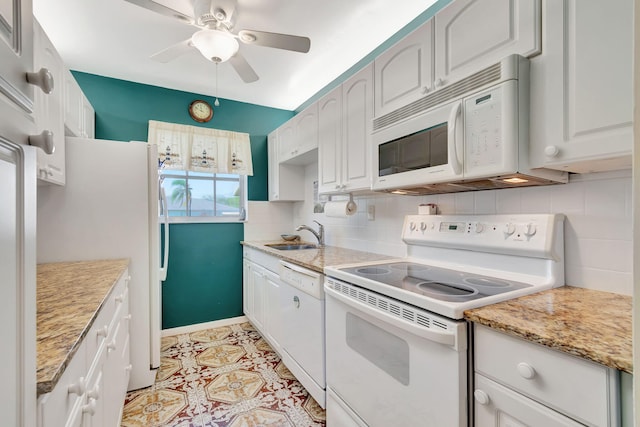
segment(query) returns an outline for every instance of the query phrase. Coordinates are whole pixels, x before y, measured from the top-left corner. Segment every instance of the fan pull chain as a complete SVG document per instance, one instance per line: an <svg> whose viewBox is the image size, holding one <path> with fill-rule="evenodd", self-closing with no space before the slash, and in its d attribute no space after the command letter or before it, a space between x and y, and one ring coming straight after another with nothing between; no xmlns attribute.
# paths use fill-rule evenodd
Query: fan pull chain
<svg viewBox="0 0 640 427"><path fill-rule="evenodd" d="M218 107L220 104L219 100L218 99L218 68L219 64L220 63L216 62L216 86L215 90L216 98L214 102L214 106Z"/></svg>

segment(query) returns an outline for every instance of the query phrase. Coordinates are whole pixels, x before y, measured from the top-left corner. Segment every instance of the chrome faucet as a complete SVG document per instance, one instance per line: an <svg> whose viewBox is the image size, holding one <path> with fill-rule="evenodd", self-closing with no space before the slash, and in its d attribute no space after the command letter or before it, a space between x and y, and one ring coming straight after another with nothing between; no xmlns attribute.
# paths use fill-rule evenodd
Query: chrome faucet
<svg viewBox="0 0 640 427"><path fill-rule="evenodd" d="M319 247L320 246L324 246L324 226L317 221L313 221L318 224L319 228L319 231L317 232L313 229L310 227L306 225L301 225L296 228L296 231L305 230L309 231L310 232L317 238Z"/></svg>

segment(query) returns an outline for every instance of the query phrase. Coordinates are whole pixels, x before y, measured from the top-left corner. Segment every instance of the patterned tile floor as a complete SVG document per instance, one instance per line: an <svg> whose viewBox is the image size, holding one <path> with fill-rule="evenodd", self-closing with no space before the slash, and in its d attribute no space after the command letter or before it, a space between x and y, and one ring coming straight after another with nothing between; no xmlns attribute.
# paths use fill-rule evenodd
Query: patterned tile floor
<svg viewBox="0 0 640 427"><path fill-rule="evenodd" d="M131 392L126 396L122 427L316 427L325 426L325 413L322 409L288 370L277 355L248 322L223 327L163 338L161 364L154 386Z"/></svg>

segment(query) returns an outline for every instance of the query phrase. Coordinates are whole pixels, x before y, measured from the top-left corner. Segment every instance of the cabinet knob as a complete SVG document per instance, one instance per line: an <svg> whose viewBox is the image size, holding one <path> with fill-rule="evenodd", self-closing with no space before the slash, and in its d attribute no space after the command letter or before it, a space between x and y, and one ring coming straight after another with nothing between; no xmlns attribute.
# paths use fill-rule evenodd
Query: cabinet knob
<svg viewBox="0 0 640 427"><path fill-rule="evenodd" d="M107 344L107 348L108 352L114 351L116 348L116 346L115 337L112 341Z"/></svg>
<svg viewBox="0 0 640 427"><path fill-rule="evenodd" d="M37 72L30 72L26 73L27 82L31 84L39 87L44 93L49 94L53 91L54 87L54 79L52 73L46 68L42 68Z"/></svg>
<svg viewBox="0 0 640 427"><path fill-rule="evenodd" d="M94 399L90 399L89 403L83 406L82 408L82 412L86 414L88 414L92 416L95 414L96 410L96 400Z"/></svg>
<svg viewBox="0 0 640 427"><path fill-rule="evenodd" d="M124 300L124 294L121 294L115 297L115 301L118 303L122 303Z"/></svg>
<svg viewBox="0 0 640 427"><path fill-rule="evenodd" d="M92 389L87 392L87 397L90 399L94 400L94 401L99 399L100 395L100 389L99 384L96 384Z"/></svg>
<svg viewBox="0 0 640 427"><path fill-rule="evenodd" d="M519 373L523 378L528 379L532 379L536 376L536 372L534 368L526 362L522 362L517 365L518 374Z"/></svg>
<svg viewBox="0 0 640 427"><path fill-rule="evenodd" d="M490 400L489 395L488 397L487 393L482 390L478 389L477 388L474 392L474 397L476 401L477 402L482 405L486 405L489 404Z"/></svg>
<svg viewBox="0 0 640 427"><path fill-rule="evenodd" d="M445 84L445 80L441 79L443 78L439 78L434 81L434 86L435 88L439 88L443 86Z"/></svg>
<svg viewBox="0 0 640 427"><path fill-rule="evenodd" d="M557 146L553 145L551 145L545 147L544 152L545 156L550 157L557 157L560 152L560 151Z"/></svg>
<svg viewBox="0 0 640 427"><path fill-rule="evenodd" d="M52 132L48 130L44 130L41 134L37 135L30 135L28 138L29 145L37 147L43 150L47 154L53 154L55 151L55 145Z"/></svg>
<svg viewBox="0 0 640 427"><path fill-rule="evenodd" d="M80 377L78 381L78 382L69 385L68 389L68 393L71 394L75 394L79 396L85 393L86 389L86 387L84 377Z"/></svg>
<svg viewBox="0 0 640 427"><path fill-rule="evenodd" d="M133 367L132 364L130 364L125 367L125 372L129 373L131 372Z"/></svg>
<svg viewBox="0 0 640 427"><path fill-rule="evenodd" d="M108 334L108 325L106 325L96 331L96 335L99 337L106 337Z"/></svg>
<svg viewBox="0 0 640 427"><path fill-rule="evenodd" d="M422 94L427 94L430 90L430 86L424 86L422 89Z"/></svg>
<svg viewBox="0 0 640 427"><path fill-rule="evenodd" d="M132 314L128 314L124 316L123 319L129 321L132 319Z"/></svg>

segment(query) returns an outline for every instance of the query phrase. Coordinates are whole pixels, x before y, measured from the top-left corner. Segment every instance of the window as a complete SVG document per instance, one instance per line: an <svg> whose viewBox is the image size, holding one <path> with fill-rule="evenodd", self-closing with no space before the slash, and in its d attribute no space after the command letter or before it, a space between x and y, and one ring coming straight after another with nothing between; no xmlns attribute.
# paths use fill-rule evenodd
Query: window
<svg viewBox="0 0 640 427"><path fill-rule="evenodd" d="M220 174L173 170L161 170L162 187L166 193L170 222L220 222L243 221L245 217L246 197L246 176L231 174Z"/></svg>

